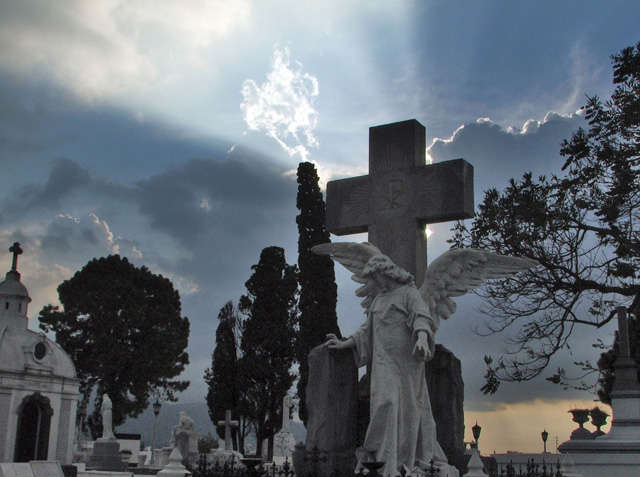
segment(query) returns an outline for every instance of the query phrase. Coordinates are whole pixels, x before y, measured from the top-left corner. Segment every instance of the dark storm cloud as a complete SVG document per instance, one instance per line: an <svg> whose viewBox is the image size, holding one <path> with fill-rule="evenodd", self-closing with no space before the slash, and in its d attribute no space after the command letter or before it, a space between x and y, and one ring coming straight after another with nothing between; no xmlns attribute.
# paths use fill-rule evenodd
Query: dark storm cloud
<svg viewBox="0 0 640 477"><path fill-rule="evenodd" d="M279 209L295 198L296 185L294 180L284 176L285 170L270 166L268 161L255 157L251 160L241 159L229 159L221 162L209 159L192 159L181 168L172 168L137 184L136 193L141 213L150 220L153 227L163 231L185 244L195 244L214 228L225 236L240 233L247 234L276 217Z"/></svg>
<svg viewBox="0 0 640 477"><path fill-rule="evenodd" d="M43 185L30 184L23 187L17 192L17 198L20 204L19 209L29 209L35 207L42 207L54 209L58 206L59 202L77 189L87 186L92 182L89 173L76 162L67 158L60 158L53 161L53 165L49 174L47 181Z"/></svg>

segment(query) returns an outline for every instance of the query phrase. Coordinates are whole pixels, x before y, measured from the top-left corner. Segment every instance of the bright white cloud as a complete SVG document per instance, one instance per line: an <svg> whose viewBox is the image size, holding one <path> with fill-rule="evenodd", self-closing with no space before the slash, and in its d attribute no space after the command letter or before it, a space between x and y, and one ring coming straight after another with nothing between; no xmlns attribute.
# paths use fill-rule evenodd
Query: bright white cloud
<svg viewBox="0 0 640 477"><path fill-rule="evenodd" d="M7 2L0 8L0 66L27 76L52 76L59 85L85 100L93 100L141 88L146 88L167 80L185 69L202 67L204 50L237 28L247 24L251 8L250 0L237 0L233 2L196 0L186 2L135 0L72 0L65 2L42 2L30 0Z"/></svg>
<svg viewBox="0 0 640 477"><path fill-rule="evenodd" d="M315 147L319 144L314 134L318 118L318 114L314 106L314 100L319 95L318 81L315 76L302 72L302 64L298 62L291 63L289 50L286 46L283 50L276 46L272 58L272 69L267 75L267 80L259 86L253 79L246 79L242 86L243 101L240 107L245 121L250 130L261 131L277 141L296 161L307 160L309 156L308 147Z"/></svg>

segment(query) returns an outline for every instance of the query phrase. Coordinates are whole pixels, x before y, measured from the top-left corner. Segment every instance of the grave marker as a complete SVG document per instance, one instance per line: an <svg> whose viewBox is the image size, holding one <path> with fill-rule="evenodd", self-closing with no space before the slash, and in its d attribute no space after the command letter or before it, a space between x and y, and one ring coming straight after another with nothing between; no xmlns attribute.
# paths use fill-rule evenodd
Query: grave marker
<svg viewBox="0 0 640 477"><path fill-rule="evenodd" d="M367 232L369 242L376 246L399 266L413 274L419 286L424 276L427 262L427 245L425 229L427 224L472 218L474 213L473 184L473 167L462 159L426 165L425 129L417 120L410 120L370 128L369 141L369 175L328 182L327 188L326 226L328 231L337 235L343 235Z"/></svg>
<svg viewBox="0 0 640 477"><path fill-rule="evenodd" d="M231 410L225 410L225 421L218 421L218 426L225 426L225 450L230 451L228 450L233 450L232 433L232 429L239 427L239 422L231 420Z"/></svg>

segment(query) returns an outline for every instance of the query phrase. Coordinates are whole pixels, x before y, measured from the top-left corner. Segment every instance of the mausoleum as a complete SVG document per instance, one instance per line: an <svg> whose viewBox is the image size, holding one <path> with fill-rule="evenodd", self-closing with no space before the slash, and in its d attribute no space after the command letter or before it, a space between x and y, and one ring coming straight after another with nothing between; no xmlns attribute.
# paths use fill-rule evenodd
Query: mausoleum
<svg viewBox="0 0 640 477"><path fill-rule="evenodd" d="M16 242L9 250L13 253L13 265L0 286L0 462L27 462L35 460L55 460L63 464L71 464L76 423L76 411L80 381L76 376L75 366L68 355L54 342L41 333L28 329L28 304L32 301L26 288L21 282L17 266L18 256L23 252Z"/></svg>

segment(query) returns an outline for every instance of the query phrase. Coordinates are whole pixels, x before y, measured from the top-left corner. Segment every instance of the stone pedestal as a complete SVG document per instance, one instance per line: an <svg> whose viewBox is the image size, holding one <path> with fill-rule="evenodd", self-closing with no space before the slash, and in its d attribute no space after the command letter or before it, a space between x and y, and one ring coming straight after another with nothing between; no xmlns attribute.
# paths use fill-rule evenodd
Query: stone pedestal
<svg viewBox="0 0 640 477"><path fill-rule="evenodd" d="M626 477L637 476L640 468L640 386L637 375L637 364L630 356L625 307L619 307L618 312L620 352L614 363L615 379L612 391L610 395L612 403L612 421L609 433L590 439L575 439L572 433L572 438L558 447L561 453L570 454L576 469L586 477L596 477L607 476Z"/></svg>
<svg viewBox="0 0 640 477"><path fill-rule="evenodd" d="M309 355L309 380L306 390L308 414L306 448L296 447L297 456L293 459L298 465L302 465L304 469L296 469L297 475L308 475L316 470L318 474L330 475L335 472L340 475L351 475L356 465L355 449L357 445L356 438L356 427L358 372L352 350L330 350L322 345L313 349Z"/></svg>
<svg viewBox="0 0 640 477"><path fill-rule="evenodd" d="M86 465L87 470L109 471L116 472L125 472L127 467L123 461L119 453L120 446L116 439L105 439L99 438L94 444L93 449L93 453Z"/></svg>
<svg viewBox="0 0 640 477"><path fill-rule="evenodd" d="M452 352L442 345L437 344L435 350L433 359L427 362L425 366L425 372L433 416L436 423L437 439L448 459L449 463L457 468L463 474L467 471L466 464L464 438L465 427L464 422L464 383L462 377L461 362Z"/></svg>

